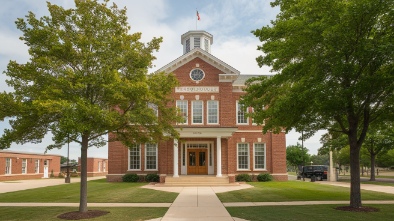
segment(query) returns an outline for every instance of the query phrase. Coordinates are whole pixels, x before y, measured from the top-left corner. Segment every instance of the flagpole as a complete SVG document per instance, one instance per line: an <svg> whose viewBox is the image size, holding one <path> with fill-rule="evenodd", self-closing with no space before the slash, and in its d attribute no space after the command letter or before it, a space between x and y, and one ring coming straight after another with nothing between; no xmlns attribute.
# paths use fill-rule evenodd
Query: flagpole
<svg viewBox="0 0 394 221"><path fill-rule="evenodd" d="M198 19L197 12L198 12L196 7L196 17L195 15L196 21L196 31L197 29L197 23Z"/></svg>

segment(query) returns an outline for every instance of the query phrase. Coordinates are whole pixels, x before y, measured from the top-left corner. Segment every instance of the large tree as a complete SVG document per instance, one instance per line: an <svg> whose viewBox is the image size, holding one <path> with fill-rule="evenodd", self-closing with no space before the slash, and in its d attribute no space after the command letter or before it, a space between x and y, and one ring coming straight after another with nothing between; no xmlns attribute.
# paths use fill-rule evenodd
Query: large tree
<svg viewBox="0 0 394 221"><path fill-rule="evenodd" d="M378 125L372 126L368 133L362 146L366 151L366 155L368 155L370 162L371 170L370 177L370 181L375 181L375 172L376 158L378 154L383 153L387 153L389 150L394 148L394 131L392 126L387 124L382 124Z"/></svg>
<svg viewBox="0 0 394 221"><path fill-rule="evenodd" d="M359 161L360 150L371 122L393 121L394 87L394 28L393 24L394 16L394 0L332 0L328 1L314 0L275 0L272 5L280 8L280 12L270 26L266 26L252 32L264 43L257 48L265 53L256 59L259 65L269 65L277 74L269 78L263 77L252 79L248 82L244 104L254 107L253 117L257 123L264 124L264 131L271 130L275 131L296 129L298 131L306 131L306 137L321 129L337 128L333 124L339 124L340 132L346 135L350 147L351 171L350 206L354 208L362 207L360 187L360 172ZM263 105L268 108L263 110Z"/></svg>
<svg viewBox="0 0 394 221"><path fill-rule="evenodd" d="M97 0L75 0L75 8L67 9L48 3L49 16L38 18L30 11L25 19L19 18L16 22L17 28L24 33L21 38L29 48L30 60L25 64L20 64L15 61L10 61L5 73L9 78L8 85L14 88L13 92L0 94L0 120L9 120L12 129L6 129L0 140L0 149L9 148L12 143L40 142L47 133L53 134L53 144L46 148L61 148L69 140L81 144L81 165L80 212L87 212L87 151L89 147L101 147L108 141L102 136L112 132L117 132L116 139L129 146L134 143L143 142L155 142L166 137L178 137L177 133L171 125L178 120L175 108L169 108L170 94L177 83L175 76L162 73L148 75L148 70L155 58L152 53L158 49L162 38L155 38L146 44L140 42L141 33L129 34L130 28L127 21L126 9L119 9L115 4L109 5L107 0L100 4Z"/></svg>
<svg viewBox="0 0 394 221"><path fill-rule="evenodd" d="M286 156L287 164L296 168L298 168L299 165L303 166L307 163L308 163L310 159L310 155L308 153L308 149L297 143L297 145L291 145L286 147Z"/></svg>

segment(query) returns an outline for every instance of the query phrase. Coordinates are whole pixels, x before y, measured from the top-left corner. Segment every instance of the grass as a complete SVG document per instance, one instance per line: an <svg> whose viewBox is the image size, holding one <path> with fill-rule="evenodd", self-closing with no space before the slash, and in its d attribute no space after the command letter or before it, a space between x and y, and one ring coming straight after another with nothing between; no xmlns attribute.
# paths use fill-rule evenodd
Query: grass
<svg viewBox="0 0 394 221"><path fill-rule="evenodd" d="M394 183L387 182L373 181L362 181L361 184L371 184L375 185L388 186L393 186L394 188Z"/></svg>
<svg viewBox="0 0 394 221"><path fill-rule="evenodd" d="M230 207L226 208L232 216L248 220L258 221L262 220L279 221L293 221L297 220L308 221L317 221L315 220L324 221L340 220L343 221L368 220L373 220L386 221L393 220L394 210L392 209L393 205L365 205L367 206L371 206L375 208L379 208L380 212L372 212L368 213L362 212L353 212L334 210L339 205L309 205L307 206L277 206L255 207Z"/></svg>
<svg viewBox="0 0 394 221"><path fill-rule="evenodd" d="M178 195L178 193L165 192L142 188L139 188L147 183L134 183L112 182L108 182L104 179L88 181L88 202L91 203L172 203ZM19 191L0 194L0 202L49 202L58 203L62 202L67 203L79 203L80 183L72 183L70 184L65 184L54 186Z"/></svg>
<svg viewBox="0 0 394 221"><path fill-rule="evenodd" d="M218 193L217 195L222 202L271 202L294 201L326 201L349 200L350 196L350 188L333 186L310 182L289 181L287 182L256 182L248 183L256 187L247 189L222 193ZM362 200L394 200L394 194L381 193L362 190Z"/></svg>
<svg viewBox="0 0 394 221"><path fill-rule="evenodd" d="M78 208L66 207L0 207L1 221L25 220L38 221L57 220L61 221L62 219L57 218L57 216L64 213L78 210ZM124 220L139 221L152 219L165 216L164 215L169 208L88 208L91 210L100 210L109 211L110 213L106 215L92 219L89 219L89 221L113 220Z"/></svg>

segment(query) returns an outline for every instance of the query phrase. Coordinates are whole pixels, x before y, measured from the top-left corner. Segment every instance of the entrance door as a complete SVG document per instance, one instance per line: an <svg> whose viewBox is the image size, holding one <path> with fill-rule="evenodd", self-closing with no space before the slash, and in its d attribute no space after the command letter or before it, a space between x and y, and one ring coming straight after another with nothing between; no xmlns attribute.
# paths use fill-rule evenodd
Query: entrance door
<svg viewBox="0 0 394 221"><path fill-rule="evenodd" d="M48 175L49 164L49 160L45 160L44 163L44 177L42 178L49 178Z"/></svg>
<svg viewBox="0 0 394 221"><path fill-rule="evenodd" d="M188 149L188 174L197 174L206 175L208 174L207 159L207 149Z"/></svg>

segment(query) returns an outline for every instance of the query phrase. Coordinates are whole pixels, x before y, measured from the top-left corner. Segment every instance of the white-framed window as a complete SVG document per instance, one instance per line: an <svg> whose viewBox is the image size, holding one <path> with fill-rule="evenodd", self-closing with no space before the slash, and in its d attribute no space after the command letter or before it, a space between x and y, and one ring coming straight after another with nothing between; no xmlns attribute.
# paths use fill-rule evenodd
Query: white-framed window
<svg viewBox="0 0 394 221"><path fill-rule="evenodd" d="M27 159L22 159L22 174L26 174L27 172Z"/></svg>
<svg viewBox="0 0 394 221"><path fill-rule="evenodd" d="M12 164L11 166L12 163L11 158L6 158L5 173L6 174L11 174L11 170L12 168L11 169Z"/></svg>
<svg viewBox="0 0 394 221"><path fill-rule="evenodd" d="M40 161L41 160L37 159L35 161L35 173L39 173L40 169Z"/></svg>
<svg viewBox="0 0 394 221"><path fill-rule="evenodd" d="M183 122L180 124L188 124L188 101L186 100L177 100L176 103L176 105L181 115L182 117L183 115Z"/></svg>
<svg viewBox="0 0 394 221"><path fill-rule="evenodd" d="M249 144L247 143L238 143L237 146L237 169L240 170L249 170Z"/></svg>
<svg viewBox="0 0 394 221"><path fill-rule="evenodd" d="M157 170L158 153L157 152L157 144L145 144L145 169L148 170Z"/></svg>
<svg viewBox="0 0 394 221"><path fill-rule="evenodd" d="M136 144L129 148L129 170L140 170L141 168L141 148L139 144Z"/></svg>
<svg viewBox="0 0 394 221"><path fill-rule="evenodd" d="M207 103L207 124L218 124L219 106L219 102L215 100L208 100Z"/></svg>
<svg viewBox="0 0 394 221"><path fill-rule="evenodd" d="M248 124L248 117L247 119L246 114L247 108L244 107L244 105L239 103L239 101L236 101L236 108L237 112L236 110L237 116L237 124Z"/></svg>
<svg viewBox="0 0 394 221"><path fill-rule="evenodd" d="M103 172L106 172L106 161L103 161Z"/></svg>
<svg viewBox="0 0 394 221"><path fill-rule="evenodd" d="M200 48L200 41L201 41L199 37L195 37L194 40L194 48Z"/></svg>
<svg viewBox="0 0 394 221"><path fill-rule="evenodd" d="M265 156L266 148L264 143L255 143L254 146L254 169L257 170L265 170L266 168L266 160Z"/></svg>
<svg viewBox="0 0 394 221"><path fill-rule="evenodd" d="M100 160L98 163L98 172L102 172L101 171L102 162Z"/></svg>
<svg viewBox="0 0 394 221"><path fill-rule="evenodd" d="M186 39L186 53L190 52L190 39Z"/></svg>
<svg viewBox="0 0 394 221"><path fill-rule="evenodd" d="M148 103L148 107L151 108L154 112L155 116L158 117L158 106L157 105L152 103Z"/></svg>
<svg viewBox="0 0 394 221"><path fill-rule="evenodd" d="M194 100L196 101L192 101L192 123L195 124L202 124L203 122L203 101L199 100Z"/></svg>
<svg viewBox="0 0 394 221"><path fill-rule="evenodd" d="M205 51L207 51L208 53L209 49L209 43L207 42L209 42L207 38L204 38L204 41Z"/></svg>

